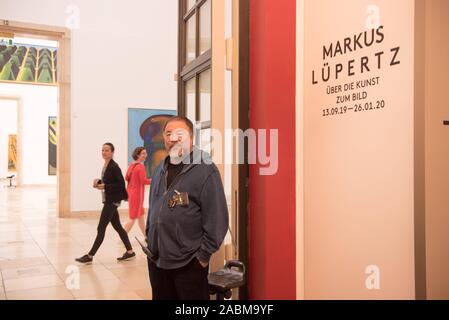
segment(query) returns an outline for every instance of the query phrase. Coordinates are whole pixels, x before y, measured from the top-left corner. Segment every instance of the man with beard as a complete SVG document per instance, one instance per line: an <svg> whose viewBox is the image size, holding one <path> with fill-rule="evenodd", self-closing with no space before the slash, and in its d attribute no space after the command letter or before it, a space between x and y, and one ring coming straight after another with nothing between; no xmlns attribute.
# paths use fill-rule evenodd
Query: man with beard
<svg viewBox="0 0 449 320"><path fill-rule="evenodd" d="M208 273L210 256L220 248L228 229L228 211L223 186L219 172L209 155L193 146L193 124L188 118L178 116L170 119L166 124L163 131L165 147L168 153L166 158L157 168L153 177L150 195L150 204L147 224L148 248L154 257L148 260L150 278L154 300L209 300Z"/></svg>

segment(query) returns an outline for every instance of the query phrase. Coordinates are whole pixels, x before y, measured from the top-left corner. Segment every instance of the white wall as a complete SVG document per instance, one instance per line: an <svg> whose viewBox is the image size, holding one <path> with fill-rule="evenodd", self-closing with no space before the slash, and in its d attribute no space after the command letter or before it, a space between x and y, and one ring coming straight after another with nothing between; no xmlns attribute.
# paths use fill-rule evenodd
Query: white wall
<svg viewBox="0 0 449 320"><path fill-rule="evenodd" d="M0 97L0 179L5 178L8 174L8 145L9 135L17 135L17 101L11 100L2 100Z"/></svg>
<svg viewBox="0 0 449 320"><path fill-rule="evenodd" d="M57 97L58 91L56 87L48 86L43 86L12 84L0 83L0 96L12 96L21 98L20 123L20 138L21 150L19 146L18 160L21 164L20 169L22 184L27 185L39 185L56 184L56 176L48 176L48 116L57 116Z"/></svg>
<svg viewBox="0 0 449 320"><path fill-rule="evenodd" d="M298 49L304 53L304 108L297 111L304 113L304 191L305 299L415 299L414 248L414 12L414 2L410 0L316 0L305 2L304 47ZM369 13L378 8L385 38L373 46L337 55L332 58L323 57L323 47L342 41L347 37L353 38L368 29ZM328 94L328 86L342 85L355 81L359 81L380 76L379 84L368 88L351 90L337 94ZM356 104L373 103L376 108L376 101L385 100L385 108L358 112L351 109L337 115L324 116L323 109L347 106L352 109ZM365 90L368 95L366 99L338 103L336 96L357 93ZM391 66L391 48L401 47L399 56L400 64ZM362 74L360 64L361 58L367 56L370 60L370 71ZM323 65L332 69L332 75L328 82L321 81ZM382 51L386 54L379 70L375 54ZM344 70L336 81L335 70L338 63L344 64ZM348 62L354 60L354 76L348 76ZM312 70L318 80L318 84L312 84Z"/></svg>
<svg viewBox="0 0 449 320"><path fill-rule="evenodd" d="M0 5L0 18L18 21L59 26L66 26L66 21L76 22L76 10L70 10L69 5L75 5L79 10L79 29L72 30L72 138L71 211L87 211L100 209L100 196L91 187L91 180L100 175L102 162L100 152L102 143L109 141L116 145L116 159L124 171L127 165L127 108L134 107L177 109L177 85L173 76L177 70L177 0L137 0L125 2L104 0L42 0L38 2L33 0L1 0Z"/></svg>

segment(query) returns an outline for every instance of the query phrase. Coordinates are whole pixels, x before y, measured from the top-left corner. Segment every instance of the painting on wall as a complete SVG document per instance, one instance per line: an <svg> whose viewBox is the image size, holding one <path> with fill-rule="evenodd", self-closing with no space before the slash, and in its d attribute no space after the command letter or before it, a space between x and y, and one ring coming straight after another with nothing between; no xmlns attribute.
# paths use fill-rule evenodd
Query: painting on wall
<svg viewBox="0 0 449 320"><path fill-rule="evenodd" d="M55 176L57 173L57 136L56 132L57 124L57 118L52 116L51 115L48 119L48 130L49 134L48 138L49 142L48 173L51 176Z"/></svg>
<svg viewBox="0 0 449 320"><path fill-rule="evenodd" d="M9 135L8 138L8 171L11 172L16 172L17 168L17 135Z"/></svg>
<svg viewBox="0 0 449 320"><path fill-rule="evenodd" d="M14 82L19 83L27 83L57 85L57 48L33 46L16 43L12 44L2 41L4 42L0 42L0 81Z"/></svg>
<svg viewBox="0 0 449 320"><path fill-rule="evenodd" d="M167 154L165 150L162 131L166 121L178 113L174 110L143 109L131 108L128 111L128 163L133 162L132 154L135 148L144 146L148 154L145 166L148 178L152 178L155 169L160 162L165 158Z"/></svg>

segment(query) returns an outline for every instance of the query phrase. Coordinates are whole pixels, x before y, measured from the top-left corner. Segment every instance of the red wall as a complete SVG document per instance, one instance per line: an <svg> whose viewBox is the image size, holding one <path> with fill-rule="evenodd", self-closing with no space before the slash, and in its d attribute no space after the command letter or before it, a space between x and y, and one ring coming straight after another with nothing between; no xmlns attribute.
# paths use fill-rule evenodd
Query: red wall
<svg viewBox="0 0 449 320"><path fill-rule="evenodd" d="M254 299L296 299L296 284L295 193L295 130L296 58L296 0L250 0L250 129L279 129L279 166L277 174L273 176L260 176L259 165L250 165L249 206L249 298Z"/></svg>

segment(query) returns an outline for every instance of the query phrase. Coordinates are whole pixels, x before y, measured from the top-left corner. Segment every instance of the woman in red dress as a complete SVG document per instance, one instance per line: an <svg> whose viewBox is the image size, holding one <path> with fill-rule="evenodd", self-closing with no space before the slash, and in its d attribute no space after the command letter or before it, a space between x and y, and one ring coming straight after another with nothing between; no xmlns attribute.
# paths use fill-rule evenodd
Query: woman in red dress
<svg viewBox="0 0 449 320"><path fill-rule="evenodd" d="M128 234L136 221L138 219L139 226L146 239L145 228L144 210L143 206L145 186L151 184L151 180L147 178L147 175L144 163L147 157L147 153L144 147L139 147L134 150L133 155L134 162L129 167L125 178L128 183L127 192L128 190L129 216L130 219L124 228Z"/></svg>

